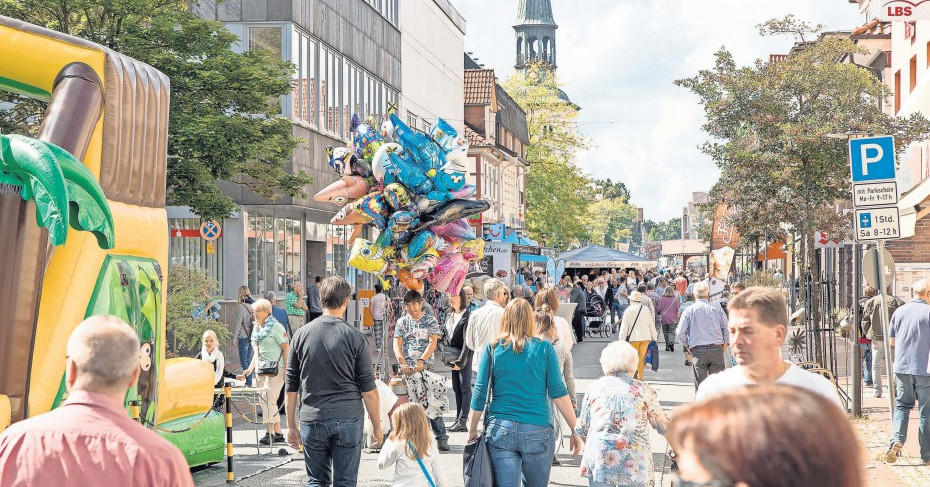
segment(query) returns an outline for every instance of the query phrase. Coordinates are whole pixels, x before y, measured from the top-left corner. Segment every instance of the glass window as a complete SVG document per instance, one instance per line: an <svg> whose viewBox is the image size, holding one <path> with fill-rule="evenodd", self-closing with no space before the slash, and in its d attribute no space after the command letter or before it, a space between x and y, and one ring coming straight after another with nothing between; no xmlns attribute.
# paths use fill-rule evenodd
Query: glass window
<svg viewBox="0 0 930 487"><path fill-rule="evenodd" d="M220 287L218 293L223 294L223 235L212 242L212 253L208 241L202 238L199 233L202 220L198 218L171 218L169 222L170 231L169 246L169 264L174 265L181 265L205 269L208 275L217 280Z"/></svg>
<svg viewBox="0 0 930 487"><path fill-rule="evenodd" d="M275 289L275 274L274 221L273 217L257 214L248 214L247 225L247 242L248 285L251 291L255 294Z"/></svg>
<svg viewBox="0 0 930 487"><path fill-rule="evenodd" d="M347 239L352 230L352 226L334 225L328 225L327 238L327 275L330 276L336 275L348 278L349 275L347 262L348 258L348 250Z"/></svg>
<svg viewBox="0 0 930 487"><path fill-rule="evenodd" d="M294 282L303 282L301 268L301 256L302 242L301 223L300 219L276 218L275 223L276 247L277 251L276 262L277 286L276 292L287 292L289 286Z"/></svg>
<svg viewBox="0 0 930 487"><path fill-rule="evenodd" d="M306 87L305 88L306 64L305 54L306 46L305 37L295 31L292 36L291 59L296 68L294 73L292 82L291 103L292 118L297 119L306 120L302 108L305 103Z"/></svg>
<svg viewBox="0 0 930 487"><path fill-rule="evenodd" d="M342 66L343 76L344 78L342 84L342 105L343 131L342 130L343 135L347 140L350 136L350 134L352 111L352 95L351 91L352 81L352 74L351 65L343 58Z"/></svg>
<svg viewBox="0 0 930 487"><path fill-rule="evenodd" d="M317 109L318 99L315 93L318 93L319 88L316 82L318 78L317 57L317 52L318 44L314 39L309 39L307 53L307 67L308 79L307 86L309 91L307 98L310 107L306 108L307 115L306 119L313 125L318 125L318 116Z"/></svg>
<svg viewBox="0 0 930 487"><path fill-rule="evenodd" d="M270 53L279 59L283 59L283 49L282 45L283 41L282 28L279 26L260 26L249 28L249 43L250 49L262 49Z"/></svg>

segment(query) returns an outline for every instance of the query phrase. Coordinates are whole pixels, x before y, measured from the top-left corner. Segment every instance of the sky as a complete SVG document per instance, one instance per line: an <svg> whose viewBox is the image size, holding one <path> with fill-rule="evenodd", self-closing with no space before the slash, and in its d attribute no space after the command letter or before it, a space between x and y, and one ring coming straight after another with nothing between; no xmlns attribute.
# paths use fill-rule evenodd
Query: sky
<svg viewBox="0 0 930 487"><path fill-rule="evenodd" d="M742 66L773 54L787 53L794 41L787 37L760 37L756 26L766 20L790 14L809 22L823 24L826 30L850 30L863 24L857 5L845 0L552 0L553 15L557 25L557 71L571 100L582 107L579 130L591 138L595 147L580 154L577 161L585 172L597 178L610 178L627 184L634 205L644 208L645 218L660 222L679 216L692 191L708 191L720 175L716 164L697 147L709 139L701 128L705 117L696 95L673 84L674 80L696 75L699 70L713 67L713 54L724 45ZM501 82L513 73L515 37L512 26L516 18L518 0L450 0L466 20L465 46L486 68L493 68Z"/></svg>

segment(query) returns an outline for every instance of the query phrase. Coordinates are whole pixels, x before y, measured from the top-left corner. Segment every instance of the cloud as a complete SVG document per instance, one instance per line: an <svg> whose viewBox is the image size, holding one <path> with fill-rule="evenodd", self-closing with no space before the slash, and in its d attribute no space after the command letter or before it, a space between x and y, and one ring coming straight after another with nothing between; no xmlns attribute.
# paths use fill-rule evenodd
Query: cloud
<svg viewBox="0 0 930 487"><path fill-rule="evenodd" d="M756 24L791 13L804 20L825 24L828 30L849 30L861 24L857 6L845 0L551 0L557 25L557 51L560 77L566 82L565 92L581 107L580 130L593 139L596 147L580 155L579 164L594 177L620 179L631 190L633 203L645 209L645 217L657 221L679 216L692 191L708 191L720 174L715 164L697 148L708 138L702 131L703 113L696 96L672 83L676 79L691 76L713 64L713 53L725 45L742 65L771 54L788 52L792 39L758 36ZM451 0L467 21L466 50L472 51L503 80L514 71L513 24L516 16L517 0Z"/></svg>

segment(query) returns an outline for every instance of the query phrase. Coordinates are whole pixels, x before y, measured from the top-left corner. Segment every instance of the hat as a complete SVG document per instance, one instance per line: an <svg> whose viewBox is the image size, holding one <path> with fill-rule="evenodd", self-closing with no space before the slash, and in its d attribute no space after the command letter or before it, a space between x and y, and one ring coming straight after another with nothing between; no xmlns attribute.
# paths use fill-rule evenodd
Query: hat
<svg viewBox="0 0 930 487"><path fill-rule="evenodd" d="M629 300L631 301L638 302L642 302L643 300L643 294L637 291L634 291L631 295L630 293Z"/></svg>

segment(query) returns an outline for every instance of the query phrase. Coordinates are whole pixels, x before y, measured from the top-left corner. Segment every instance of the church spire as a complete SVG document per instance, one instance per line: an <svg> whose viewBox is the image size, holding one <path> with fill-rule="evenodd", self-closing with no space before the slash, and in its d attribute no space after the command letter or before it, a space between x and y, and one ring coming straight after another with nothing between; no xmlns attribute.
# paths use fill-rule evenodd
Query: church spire
<svg viewBox="0 0 930 487"><path fill-rule="evenodd" d="M516 55L515 68L520 71L524 70L526 62L535 61L549 64L552 69L556 69L556 44L555 31L558 27L553 18L550 0L519 0L517 20L514 28L516 36Z"/></svg>

